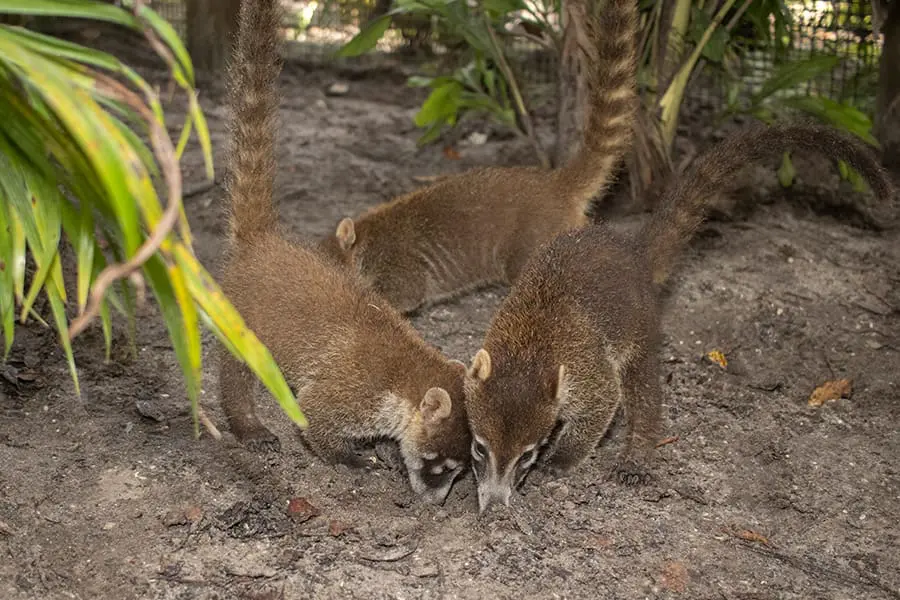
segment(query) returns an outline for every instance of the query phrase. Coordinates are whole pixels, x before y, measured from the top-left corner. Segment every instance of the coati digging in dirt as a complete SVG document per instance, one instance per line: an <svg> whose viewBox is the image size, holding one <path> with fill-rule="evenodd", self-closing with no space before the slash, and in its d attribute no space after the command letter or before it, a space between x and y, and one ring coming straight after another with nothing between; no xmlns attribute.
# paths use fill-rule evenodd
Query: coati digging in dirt
<svg viewBox="0 0 900 600"><path fill-rule="evenodd" d="M596 47L589 49L593 71L589 76L591 108L583 147L567 164L553 171L535 167L483 168L441 178L438 182L375 207L355 219L346 218L339 223L335 233L326 237L319 247L356 270L401 312L409 313L425 303L440 300L487 283L498 282L512 283L533 251L562 231L587 223L585 212L592 198L606 187L612 172L630 146L637 99L635 89L635 42L637 14L636 0L607 0L600 18L588 28Z"/></svg>
<svg viewBox="0 0 900 600"><path fill-rule="evenodd" d="M601 224L566 232L535 254L493 319L483 345L472 361L466 381L467 411L473 436L472 454L481 511L494 502L508 504L510 495L539 457L560 473L574 466L590 454L605 433L621 404L626 420L626 442L615 469L620 482L631 483L642 481L660 434L662 393L659 380L658 352L662 288L678 256L703 221L707 204L747 163L794 148L845 160L864 176L880 201L891 202L893 191L890 182L873 155L861 143L828 127L807 125L752 127L728 138L704 154L689 171L667 190L659 208L635 237L620 237Z"/></svg>
<svg viewBox="0 0 900 600"><path fill-rule="evenodd" d="M236 56L230 68L231 137L229 185L231 246L223 277L223 288L250 327L266 345L292 385L310 424L303 436L314 451L325 460L360 464L351 447L353 441L387 437L398 441L414 492L441 502L468 461L470 440L464 411L463 392L464 364L448 360L425 342L395 309L346 269L342 270L310 248L288 242L280 233L273 197L275 170L275 132L278 104L277 81L280 71L279 41L279 0L244 0L241 5ZM255 379L248 367L223 350L220 365L220 397L233 434L246 445L260 449L278 449L279 441L256 417L254 399Z"/></svg>

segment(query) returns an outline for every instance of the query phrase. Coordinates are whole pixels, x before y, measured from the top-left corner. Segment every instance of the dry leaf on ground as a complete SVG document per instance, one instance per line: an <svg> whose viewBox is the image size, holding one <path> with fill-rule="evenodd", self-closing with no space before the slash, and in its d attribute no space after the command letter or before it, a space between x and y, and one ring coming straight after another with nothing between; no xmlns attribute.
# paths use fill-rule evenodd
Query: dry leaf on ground
<svg viewBox="0 0 900 600"><path fill-rule="evenodd" d="M443 148L443 153L446 158L450 160L460 160L461 156L459 152L451 146L448 146Z"/></svg>
<svg viewBox="0 0 900 600"><path fill-rule="evenodd" d="M304 497L296 497L290 499L288 505L287 514L302 523L322 513L319 508L313 505Z"/></svg>
<svg viewBox="0 0 900 600"><path fill-rule="evenodd" d="M328 527L329 534L333 537L338 537L342 535L353 528L352 525L336 520L331 520L329 523L329 529Z"/></svg>
<svg viewBox="0 0 900 600"><path fill-rule="evenodd" d="M185 517L189 522L194 523L198 522L202 519L203 513L202 508L193 505L186 508L184 512Z"/></svg>
<svg viewBox="0 0 900 600"><path fill-rule="evenodd" d="M849 398L852 393L852 381L849 379L839 379L826 382L819 386L813 391L808 400L809 406L817 407L822 405L828 401L834 401L843 398Z"/></svg>
<svg viewBox="0 0 900 600"><path fill-rule="evenodd" d="M670 436L659 441L656 445L657 448L670 444L677 442L679 440L679 436Z"/></svg>
<svg viewBox="0 0 900 600"><path fill-rule="evenodd" d="M767 537L757 532L747 529L732 528L726 532L734 536L745 541L763 544L763 545L770 546L771 544Z"/></svg>
<svg viewBox="0 0 900 600"><path fill-rule="evenodd" d="M685 591L689 578L688 572L686 566L681 562L674 561L668 563L664 566L661 578L661 585L667 590L680 593Z"/></svg>
<svg viewBox="0 0 900 600"><path fill-rule="evenodd" d="M728 362L726 357L722 351L718 350L713 350L706 353L706 358L710 361L718 365L723 369L727 368Z"/></svg>

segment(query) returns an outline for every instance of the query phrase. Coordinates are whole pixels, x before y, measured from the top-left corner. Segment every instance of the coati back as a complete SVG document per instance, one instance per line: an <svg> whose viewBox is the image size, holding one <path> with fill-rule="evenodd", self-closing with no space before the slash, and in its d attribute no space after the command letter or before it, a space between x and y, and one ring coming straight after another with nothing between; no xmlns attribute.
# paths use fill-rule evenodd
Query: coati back
<svg viewBox="0 0 900 600"><path fill-rule="evenodd" d="M482 347L473 359L466 381L467 411L473 436L472 453L481 511L494 502L508 503L510 495L542 453L552 467L561 470L572 468L589 455L602 438L621 404L626 420L626 442L615 469L621 482L642 481L660 433L662 396L658 358L662 288L679 254L703 220L707 204L749 161L794 148L822 153L833 159L842 159L861 172L881 202L893 199L892 185L873 155L859 142L828 127L799 125L748 128L708 150L664 195L661 206L637 236L619 237L601 223L562 234L534 256L494 317Z"/></svg>
<svg viewBox="0 0 900 600"><path fill-rule="evenodd" d="M444 177L435 183L371 209L354 220L347 217L339 223L334 234L322 240L320 248L355 269L401 312L411 312L425 303L440 300L490 282L513 282L533 251L565 229L586 224L586 210L592 198L605 189L613 171L630 146L637 101L635 82L637 9L636 0L607 0L598 22L586 24L596 47L588 49L592 71L589 75L590 110L583 146L561 169L549 170L534 167L482 168Z"/></svg>
<svg viewBox="0 0 900 600"><path fill-rule="evenodd" d="M469 438L463 399L464 364L448 360L425 342L396 310L354 275L304 245L289 242L280 234L273 200L275 133L278 103L277 80L280 72L279 33L279 0L244 0L241 5L236 55L230 67L231 144L228 189L230 200L230 247L222 280L225 292L282 369L310 423L303 435L309 446L323 459L358 464L352 442L387 437L398 441L414 491L433 500L442 500L468 460ZM233 434L246 445L259 449L278 449L279 441L257 418L254 401L255 379L248 367L223 350L220 356L220 398Z"/></svg>

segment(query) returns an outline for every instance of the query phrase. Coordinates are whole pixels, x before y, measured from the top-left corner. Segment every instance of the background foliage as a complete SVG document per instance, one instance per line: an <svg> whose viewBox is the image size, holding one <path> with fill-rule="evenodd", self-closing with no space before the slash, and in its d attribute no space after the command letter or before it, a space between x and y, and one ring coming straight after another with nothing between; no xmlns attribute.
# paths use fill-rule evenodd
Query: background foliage
<svg viewBox="0 0 900 600"><path fill-rule="evenodd" d="M784 0L645 0L640 3L642 23L639 78L646 111L639 146L647 149L637 161L668 162L677 129L678 118L689 86L704 76L720 85L725 101L720 118L743 114L768 122L802 113L848 131L875 145L871 119L861 108L844 98L832 99L813 84L844 65L834 53L798 52L793 14ZM339 52L339 56L357 56L372 50L394 19L414 17L423 27L438 22L445 31L438 39L451 48L458 65L432 76L410 78L410 85L431 87L431 93L416 116L416 124L424 130L420 142L429 143L469 114L485 115L531 141L540 162L547 164L546 154L534 136L525 93L509 58L517 40L523 39L549 50L559 59L566 24L558 0L488 0L476 3L463 0L395 0L388 12L371 20ZM775 68L765 80L748 83L740 67L763 49L776 58ZM845 17L838 26L863 28L868 24ZM639 168L631 174L646 179L655 168ZM858 48L868 51L864 38Z"/></svg>

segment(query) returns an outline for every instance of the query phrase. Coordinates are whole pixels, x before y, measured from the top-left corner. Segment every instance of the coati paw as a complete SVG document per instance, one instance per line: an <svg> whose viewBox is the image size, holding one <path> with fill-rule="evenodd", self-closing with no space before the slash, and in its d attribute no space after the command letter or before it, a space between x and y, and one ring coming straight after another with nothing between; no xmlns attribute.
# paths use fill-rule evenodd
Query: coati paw
<svg viewBox="0 0 900 600"><path fill-rule="evenodd" d="M574 466L569 464L559 464L551 463L544 470L547 480L551 481L566 477L572 473Z"/></svg>
<svg viewBox="0 0 900 600"><path fill-rule="evenodd" d="M311 448L316 455L325 463L336 466L341 466L353 469L372 467L373 463L365 457L357 453L356 449L351 443L337 447L330 446L324 447L312 445Z"/></svg>
<svg viewBox="0 0 900 600"><path fill-rule="evenodd" d="M652 474L646 466L633 460L623 460L616 463L611 475L613 479L620 484L629 486L646 485L652 482L653 478Z"/></svg>
<svg viewBox="0 0 900 600"><path fill-rule="evenodd" d="M257 453L278 453L281 449L280 439L268 429L262 428L246 433L239 437L241 443L248 449Z"/></svg>
<svg viewBox="0 0 900 600"><path fill-rule="evenodd" d="M335 457L335 463L340 464L355 469L361 469L373 467L373 463L365 457L359 455L353 452L345 452Z"/></svg>

